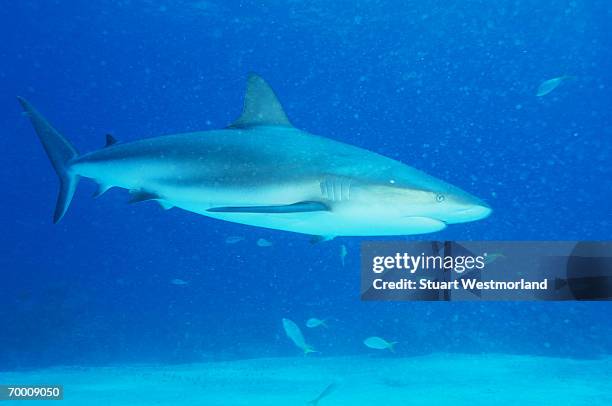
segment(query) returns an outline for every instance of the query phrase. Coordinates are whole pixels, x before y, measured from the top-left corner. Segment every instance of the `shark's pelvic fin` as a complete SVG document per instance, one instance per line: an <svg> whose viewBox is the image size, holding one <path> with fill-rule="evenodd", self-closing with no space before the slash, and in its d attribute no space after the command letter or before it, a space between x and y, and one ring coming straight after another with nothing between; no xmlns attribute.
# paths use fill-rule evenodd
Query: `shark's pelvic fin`
<svg viewBox="0 0 612 406"><path fill-rule="evenodd" d="M157 200L161 198L157 194L145 191L139 190L134 190L130 191L131 196L132 196L128 203L135 203L152 200Z"/></svg>
<svg viewBox="0 0 612 406"><path fill-rule="evenodd" d="M292 127L280 103L273 90L265 80L256 74L250 74L248 78L243 111L240 117L233 123L228 128L248 128L256 126L277 126Z"/></svg>
<svg viewBox="0 0 612 406"><path fill-rule="evenodd" d="M117 141L112 134L106 134L105 141L105 147L108 147L117 143Z"/></svg>
<svg viewBox="0 0 612 406"><path fill-rule="evenodd" d="M328 206L320 202L312 201L305 201L287 205L259 206L226 207L214 207L207 210L207 211L212 212L245 213L298 213L303 212L326 211L330 210Z"/></svg>
<svg viewBox="0 0 612 406"><path fill-rule="evenodd" d="M158 194L146 191L140 190L130 190L131 199L129 201L130 204L135 203L154 200L165 210L172 209L174 205L162 199Z"/></svg>
<svg viewBox="0 0 612 406"><path fill-rule="evenodd" d="M312 235L310 239L310 243L312 244L316 244L324 242L333 240L336 236L331 235Z"/></svg>
<svg viewBox="0 0 612 406"><path fill-rule="evenodd" d="M78 176L74 174L70 173L70 161L79 155L74 147L56 130L46 121L44 117L29 104L25 99L18 97L18 101L30 119L39 138L60 180L60 190L58 196L53 218L54 223L59 222L67 210L74 194L78 181Z"/></svg>

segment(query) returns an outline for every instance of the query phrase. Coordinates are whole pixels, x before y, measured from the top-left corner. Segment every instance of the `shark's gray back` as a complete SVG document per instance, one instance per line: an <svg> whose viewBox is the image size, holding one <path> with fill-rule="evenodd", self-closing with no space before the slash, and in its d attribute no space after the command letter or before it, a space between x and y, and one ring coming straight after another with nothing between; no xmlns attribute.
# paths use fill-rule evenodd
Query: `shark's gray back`
<svg viewBox="0 0 612 406"><path fill-rule="evenodd" d="M234 182L246 181L255 177L274 177L275 182L284 179L293 179L297 177L328 175L361 176L378 173L387 169L406 167L397 162L366 150L312 134L293 128L263 126L250 129L231 129L170 135L117 144L82 156L75 160L75 164L129 164L135 161L142 162L145 167L149 161L153 165L167 164L200 171L202 176L230 177ZM231 179L217 179L221 181Z"/></svg>

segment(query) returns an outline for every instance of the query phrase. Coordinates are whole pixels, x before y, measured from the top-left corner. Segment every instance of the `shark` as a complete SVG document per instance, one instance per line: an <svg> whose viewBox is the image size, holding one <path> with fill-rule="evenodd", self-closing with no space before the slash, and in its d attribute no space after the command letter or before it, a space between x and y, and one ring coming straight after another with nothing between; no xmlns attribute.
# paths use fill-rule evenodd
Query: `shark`
<svg viewBox="0 0 612 406"><path fill-rule="evenodd" d="M59 222L67 211L80 178L88 178L98 183L96 197L114 187L127 189L131 195L131 202L156 201L165 209L176 208L217 219L253 226L312 235L325 240L340 236L378 236L422 234L439 231L451 224L471 222L485 218L493 211L485 202L461 189L398 161L365 149L303 131L291 124L276 94L260 75L252 74L248 77L242 115L225 129L165 135L122 143L107 135L105 148L80 155L72 144L62 135L24 98L18 98L59 178L59 191L53 217L53 223Z"/></svg>

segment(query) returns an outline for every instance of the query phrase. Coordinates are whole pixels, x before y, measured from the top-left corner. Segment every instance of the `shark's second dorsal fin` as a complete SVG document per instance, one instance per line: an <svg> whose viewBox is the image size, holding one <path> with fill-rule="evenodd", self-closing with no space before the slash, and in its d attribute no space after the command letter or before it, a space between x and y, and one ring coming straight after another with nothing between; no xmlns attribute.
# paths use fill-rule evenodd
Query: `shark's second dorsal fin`
<svg viewBox="0 0 612 406"><path fill-rule="evenodd" d="M117 141L112 134L106 134L105 139L105 147L108 147L117 143Z"/></svg>
<svg viewBox="0 0 612 406"><path fill-rule="evenodd" d="M228 128L248 128L258 126L277 126L292 127L280 103L273 90L265 80L256 74L250 74L248 78L243 111L240 117L233 123Z"/></svg>

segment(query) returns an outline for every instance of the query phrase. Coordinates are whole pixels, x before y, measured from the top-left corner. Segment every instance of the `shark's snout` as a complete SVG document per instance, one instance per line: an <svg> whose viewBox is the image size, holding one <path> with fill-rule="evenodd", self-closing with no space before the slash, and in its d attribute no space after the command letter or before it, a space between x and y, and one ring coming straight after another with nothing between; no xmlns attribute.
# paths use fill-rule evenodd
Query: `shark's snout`
<svg viewBox="0 0 612 406"><path fill-rule="evenodd" d="M489 206L482 202L480 203L471 205L460 209L453 213L447 221L453 223L458 223L469 222L479 220L487 217L491 214L492 210Z"/></svg>
<svg viewBox="0 0 612 406"><path fill-rule="evenodd" d="M487 217L491 214L492 210L490 206L480 199L463 191L453 196L450 200L448 209L443 220L448 223L462 223L480 220Z"/></svg>

